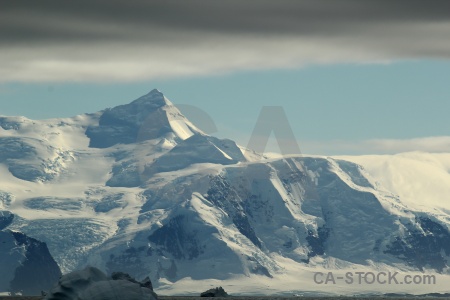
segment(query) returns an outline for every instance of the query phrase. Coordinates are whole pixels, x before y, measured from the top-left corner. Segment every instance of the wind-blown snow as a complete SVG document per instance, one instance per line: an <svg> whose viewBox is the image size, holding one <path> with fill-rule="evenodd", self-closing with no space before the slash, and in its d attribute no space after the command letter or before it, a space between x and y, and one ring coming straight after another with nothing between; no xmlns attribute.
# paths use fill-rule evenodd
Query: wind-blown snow
<svg viewBox="0 0 450 300"><path fill-rule="evenodd" d="M424 211L432 213L443 213L448 214L450 211L450 153L433 153L412 152L393 155L378 155L347 157L342 158L356 163L364 167L365 171L378 182L381 187L399 196L402 202L409 207L420 211Z"/></svg>

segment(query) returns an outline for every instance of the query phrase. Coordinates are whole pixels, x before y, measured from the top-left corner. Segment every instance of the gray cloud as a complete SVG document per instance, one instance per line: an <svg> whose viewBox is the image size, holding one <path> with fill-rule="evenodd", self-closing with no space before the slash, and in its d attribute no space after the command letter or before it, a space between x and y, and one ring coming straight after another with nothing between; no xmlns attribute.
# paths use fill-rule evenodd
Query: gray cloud
<svg viewBox="0 0 450 300"><path fill-rule="evenodd" d="M249 69L298 67L310 63L373 62L425 57L448 59L450 52L450 1L424 1L382 0L378 1L360 0L316 0L312 1L290 0L240 0L128 1L52 1L48 0L32 1L10 1L1 1L0 20L0 81L117 80L137 80L176 76L207 74Z"/></svg>

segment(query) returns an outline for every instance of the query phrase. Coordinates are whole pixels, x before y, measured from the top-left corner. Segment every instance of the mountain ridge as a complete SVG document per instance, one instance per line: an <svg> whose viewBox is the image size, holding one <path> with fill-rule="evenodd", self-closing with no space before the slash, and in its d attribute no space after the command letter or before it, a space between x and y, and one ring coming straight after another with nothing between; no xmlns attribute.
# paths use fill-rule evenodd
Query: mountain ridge
<svg viewBox="0 0 450 300"><path fill-rule="evenodd" d="M14 219L5 221L5 228L22 232L45 243L64 273L91 264L109 273L120 270L138 278L150 276L157 289L166 293L190 292L187 283L223 281L228 291L241 290L247 283L249 291L284 291L283 277L291 289L295 291L296 277L311 291L322 289L311 280L313 272L361 270L369 271L382 270L438 274L444 278L449 275L450 221L448 206L421 208L410 201L410 195L400 190L400 183L391 178L384 178L381 166L386 161L359 157L336 157L290 156L269 159L255 152L251 159L247 152L233 141L207 135L182 115L160 91L153 91L129 103L92 114L85 114L71 118L36 121L18 118L0 117L0 158L0 180L5 183L0 189L0 209L14 213ZM334 292L352 293L361 289L399 291L401 286L366 286L329 287ZM443 171L450 158L443 156L432 156L443 164L432 163L443 185L448 181ZM407 174L398 158L388 163L395 166L395 174ZM426 155L415 158L427 166ZM421 287L413 286L407 290L414 293Z"/></svg>

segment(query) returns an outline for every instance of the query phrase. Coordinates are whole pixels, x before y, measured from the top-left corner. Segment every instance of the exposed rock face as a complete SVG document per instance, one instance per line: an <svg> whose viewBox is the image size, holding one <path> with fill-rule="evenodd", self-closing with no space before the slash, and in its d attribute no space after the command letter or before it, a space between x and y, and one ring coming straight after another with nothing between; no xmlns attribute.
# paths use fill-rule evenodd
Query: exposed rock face
<svg viewBox="0 0 450 300"><path fill-rule="evenodd" d="M148 276L140 283L142 287L150 289L153 291L153 285L149 277Z"/></svg>
<svg viewBox="0 0 450 300"><path fill-rule="evenodd" d="M403 239L396 237L394 241L389 245L385 251L385 253L392 254L412 266L414 266L421 270L427 267L431 267L441 272L446 268L448 263L446 258L450 255L450 234L448 230L440 224L426 217L419 217L415 219L416 225L414 228L412 224L406 224L408 227L409 233L407 237Z"/></svg>
<svg viewBox="0 0 450 300"><path fill-rule="evenodd" d="M149 277L147 277L141 282L139 282L128 274L127 273L119 272L114 272L113 274L112 272L111 278L114 280L125 280L138 284L142 287L147 288L153 291L153 286L151 281Z"/></svg>
<svg viewBox="0 0 450 300"><path fill-rule="evenodd" d="M2 230L9 226L12 222L14 218L14 214L8 211L0 211L0 230Z"/></svg>
<svg viewBox="0 0 450 300"><path fill-rule="evenodd" d="M168 134L174 133L173 122L177 120L183 123L188 121L172 104L162 93L157 90L152 91L129 104L118 106L104 111L100 117L98 126L89 126L86 131L86 135L90 138L90 147L99 148L107 148L119 144L130 144L144 140L149 140L164 136ZM182 140L199 130L190 124L186 124L185 129L190 132L187 136L181 136ZM178 133L175 129L175 133L179 138Z"/></svg>
<svg viewBox="0 0 450 300"><path fill-rule="evenodd" d="M186 220L185 216L178 216L172 219L171 219L169 223L158 229L150 236L148 237L149 241L159 246L166 251L171 254L177 259L192 259L198 257L202 252L199 240L195 232L191 232L184 229L188 228L188 224L189 220Z"/></svg>
<svg viewBox="0 0 450 300"><path fill-rule="evenodd" d="M217 287L213 289L210 289L202 293L201 292L201 297L227 297L229 296L222 287Z"/></svg>
<svg viewBox="0 0 450 300"><path fill-rule="evenodd" d="M156 300L157 296L151 289L143 287L138 283L130 282L131 277L127 274L123 273L116 273L117 280L110 279L98 269L92 267L88 267L83 270L70 273L61 277L57 284L44 299L47 300L114 300L118 299L137 300Z"/></svg>
<svg viewBox="0 0 450 300"><path fill-rule="evenodd" d="M49 289L58 279L61 275L61 271L49 251L46 244L21 233L9 231L0 231L0 290L15 293L20 293L23 295L39 295L41 291Z"/></svg>

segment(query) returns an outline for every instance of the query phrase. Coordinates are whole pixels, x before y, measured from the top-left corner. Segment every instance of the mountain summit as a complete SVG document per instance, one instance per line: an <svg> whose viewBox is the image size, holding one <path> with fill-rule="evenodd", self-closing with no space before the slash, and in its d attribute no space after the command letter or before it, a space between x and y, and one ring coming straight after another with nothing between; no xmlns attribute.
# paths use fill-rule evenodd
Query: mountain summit
<svg viewBox="0 0 450 300"><path fill-rule="evenodd" d="M86 129L86 134L90 139L90 147L97 148L107 148L119 144L129 144L164 137L169 139L184 140L193 135L203 133L183 116L179 110L158 90L154 89L147 94L139 98L128 104L104 110L99 119L98 125L90 126Z"/></svg>
<svg viewBox="0 0 450 300"><path fill-rule="evenodd" d="M131 102L132 105L151 105L157 107L161 107L167 105L172 105L172 104L164 95L164 94L157 89L153 89L147 94Z"/></svg>

